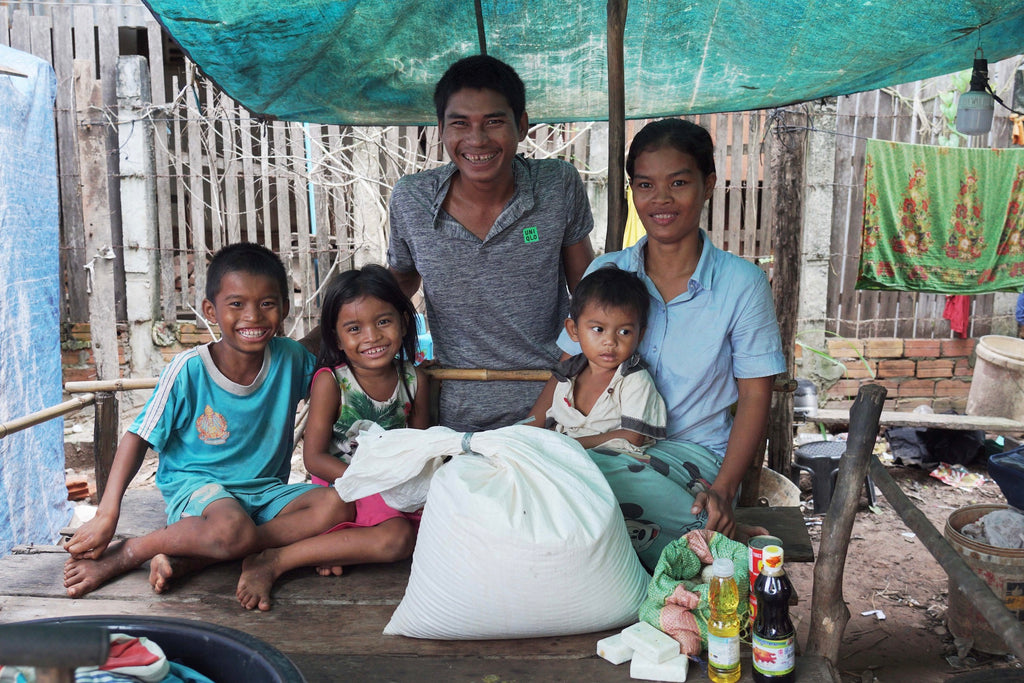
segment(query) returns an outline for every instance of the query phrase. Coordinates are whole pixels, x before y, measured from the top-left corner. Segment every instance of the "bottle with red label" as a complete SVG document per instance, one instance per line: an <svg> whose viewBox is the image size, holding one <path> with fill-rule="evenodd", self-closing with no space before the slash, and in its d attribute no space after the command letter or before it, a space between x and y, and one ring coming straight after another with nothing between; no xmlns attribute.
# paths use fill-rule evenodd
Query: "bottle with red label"
<svg viewBox="0 0 1024 683"><path fill-rule="evenodd" d="M754 586L758 608L752 634L753 676L754 683L792 683L795 679L795 629L789 615L789 602L793 592L793 587L783 568L783 549L776 544L764 547L762 558L763 566Z"/></svg>

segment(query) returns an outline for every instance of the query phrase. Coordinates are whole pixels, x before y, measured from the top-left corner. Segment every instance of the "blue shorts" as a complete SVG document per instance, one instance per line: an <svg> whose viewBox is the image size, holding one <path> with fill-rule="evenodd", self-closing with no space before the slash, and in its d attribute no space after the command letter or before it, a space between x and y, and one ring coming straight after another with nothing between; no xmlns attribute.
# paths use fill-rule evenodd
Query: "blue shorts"
<svg viewBox="0 0 1024 683"><path fill-rule="evenodd" d="M257 525L264 524L274 518L292 501L307 492L321 488L313 484L285 484L274 478L249 481L218 483L207 483L200 486L187 497L180 510L168 510L168 525L187 517L201 516L208 505L218 499L230 498L235 500Z"/></svg>

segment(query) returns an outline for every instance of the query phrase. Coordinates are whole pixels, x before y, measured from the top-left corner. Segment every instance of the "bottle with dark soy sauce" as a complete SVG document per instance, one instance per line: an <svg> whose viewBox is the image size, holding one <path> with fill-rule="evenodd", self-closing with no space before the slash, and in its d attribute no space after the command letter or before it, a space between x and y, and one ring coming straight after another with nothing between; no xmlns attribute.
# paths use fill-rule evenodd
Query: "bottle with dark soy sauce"
<svg viewBox="0 0 1024 683"><path fill-rule="evenodd" d="M754 586L758 608L752 635L753 668L752 672L754 683L792 683L795 679L795 630L789 615L789 602L793 592L793 587L783 568L783 549L776 544L764 547L762 558L763 566Z"/></svg>

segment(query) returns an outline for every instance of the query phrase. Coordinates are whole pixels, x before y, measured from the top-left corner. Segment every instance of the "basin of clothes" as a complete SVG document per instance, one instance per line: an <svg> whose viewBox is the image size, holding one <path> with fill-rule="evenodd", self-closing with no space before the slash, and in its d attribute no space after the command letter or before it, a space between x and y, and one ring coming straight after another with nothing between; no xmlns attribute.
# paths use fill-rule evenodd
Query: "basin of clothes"
<svg viewBox="0 0 1024 683"><path fill-rule="evenodd" d="M94 616L62 617L20 622L25 626L61 625L92 626L104 629L110 634L123 634L137 638L146 638L158 645L170 662L175 662L204 676L217 683L244 681L248 683L301 683L305 680L298 668L280 651L261 640L238 630L198 621L166 617L98 615ZM55 638L59 638L59 629L54 629ZM59 650L59 641L53 644Z"/></svg>

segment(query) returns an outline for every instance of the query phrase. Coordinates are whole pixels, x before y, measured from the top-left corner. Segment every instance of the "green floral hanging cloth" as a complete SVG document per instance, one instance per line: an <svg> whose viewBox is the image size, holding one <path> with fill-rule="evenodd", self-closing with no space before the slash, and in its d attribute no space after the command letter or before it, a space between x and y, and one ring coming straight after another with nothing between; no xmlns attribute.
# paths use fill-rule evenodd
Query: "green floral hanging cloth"
<svg viewBox="0 0 1024 683"><path fill-rule="evenodd" d="M964 149L869 140L866 145L864 218L857 289L916 291L949 294L975 294L997 291L1020 291L1024 278L1024 149Z"/></svg>

